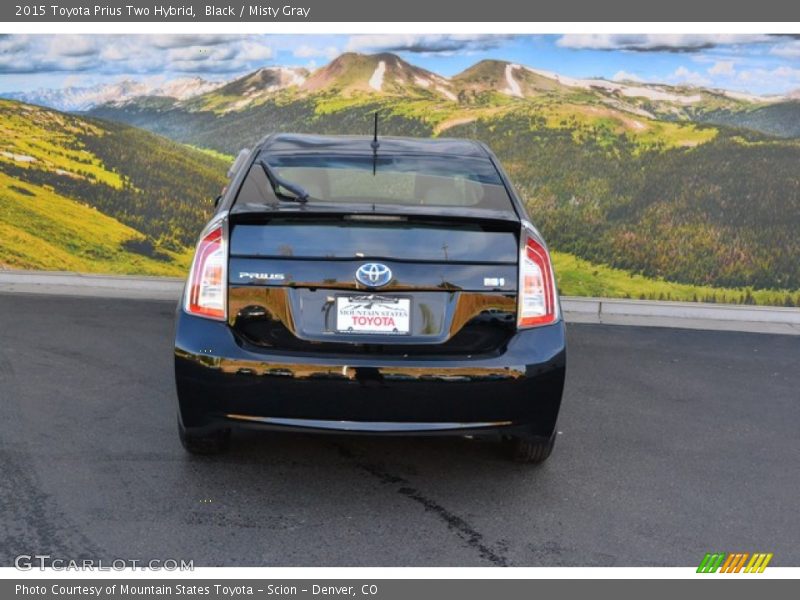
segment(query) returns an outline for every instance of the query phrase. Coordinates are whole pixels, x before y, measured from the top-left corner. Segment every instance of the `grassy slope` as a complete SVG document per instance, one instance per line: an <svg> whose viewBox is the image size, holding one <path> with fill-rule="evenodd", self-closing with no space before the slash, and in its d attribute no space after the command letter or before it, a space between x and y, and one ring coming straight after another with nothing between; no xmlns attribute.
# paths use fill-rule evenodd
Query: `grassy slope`
<svg viewBox="0 0 800 600"><path fill-rule="evenodd" d="M235 156L230 154L223 153L213 149L209 148L194 146L187 144L187 147L200 152L217 159L226 163L231 163L235 160Z"/></svg>
<svg viewBox="0 0 800 600"><path fill-rule="evenodd" d="M210 208L211 189L217 189L223 180L225 162L216 157L186 148L148 133L9 101L0 101L0 268L16 268L179 276L185 273L190 257L187 240L193 236ZM153 215L162 215L167 226L180 223L180 227L161 230L137 226L153 220ZM178 198L174 180L190 179L191 197Z"/></svg>
<svg viewBox="0 0 800 600"><path fill-rule="evenodd" d="M79 141L79 137L84 135L99 136L105 135L103 129L89 122L80 120L65 114L6 100L0 100L0 162L8 163L25 168L39 169L43 168L52 172L67 174L76 179L102 183L119 190L124 184L119 174L106 169L99 158L87 150Z"/></svg>
<svg viewBox="0 0 800 600"><path fill-rule="evenodd" d="M122 245L125 241L144 237L139 232L94 209L59 195L46 187L29 184L0 173L0 268L59 270L86 272L183 276L191 259L188 251L179 252L165 251L169 260L157 260L126 250Z"/></svg>
<svg viewBox="0 0 800 600"><path fill-rule="evenodd" d="M568 253L552 251L553 259L560 292L564 295L655 300L691 301L782 306L800 306L800 290L755 290L748 288L731 288L685 284L647 277L604 265L596 264Z"/></svg>

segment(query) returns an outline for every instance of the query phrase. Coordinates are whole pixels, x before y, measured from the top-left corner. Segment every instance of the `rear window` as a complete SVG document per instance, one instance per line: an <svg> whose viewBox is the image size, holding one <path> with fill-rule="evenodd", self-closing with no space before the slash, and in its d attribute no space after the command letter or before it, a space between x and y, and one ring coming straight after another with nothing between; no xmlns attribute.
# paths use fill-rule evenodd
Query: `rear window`
<svg viewBox="0 0 800 600"><path fill-rule="evenodd" d="M425 155L379 156L367 156L274 155L266 159L274 172L281 178L302 188L309 194L309 201L351 203L464 207L507 211L513 208L509 196L495 167L488 159L464 157ZM277 200L263 167L256 160L238 193L237 202L274 204ZM278 191L288 196L294 195L281 187Z"/></svg>

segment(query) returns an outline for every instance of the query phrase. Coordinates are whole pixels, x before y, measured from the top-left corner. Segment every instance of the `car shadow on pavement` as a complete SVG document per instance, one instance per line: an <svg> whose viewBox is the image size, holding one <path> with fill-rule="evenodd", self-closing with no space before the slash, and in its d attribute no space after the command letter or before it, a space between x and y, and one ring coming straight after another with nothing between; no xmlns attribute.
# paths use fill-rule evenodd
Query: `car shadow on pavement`
<svg viewBox="0 0 800 600"><path fill-rule="evenodd" d="M230 451L224 455L208 457L187 456L183 485L208 490L208 495L218 498L217 507L200 507L192 512L193 524L230 525L241 528L270 522L270 527L307 527L309 518L314 521L324 514L327 528L338 522L344 536L351 519L394 530L398 540L408 535L407 547L427 545L419 539L421 523L438 523L471 558L467 563L501 566L512 564L506 543L482 532L486 512L475 507L496 504L498 488L511 501L536 496L536 479L549 478L547 465L533 466L511 462L498 438L430 437L384 437L353 435L314 435L298 433L239 430L234 432ZM357 563L370 564L368 556L360 556Z"/></svg>

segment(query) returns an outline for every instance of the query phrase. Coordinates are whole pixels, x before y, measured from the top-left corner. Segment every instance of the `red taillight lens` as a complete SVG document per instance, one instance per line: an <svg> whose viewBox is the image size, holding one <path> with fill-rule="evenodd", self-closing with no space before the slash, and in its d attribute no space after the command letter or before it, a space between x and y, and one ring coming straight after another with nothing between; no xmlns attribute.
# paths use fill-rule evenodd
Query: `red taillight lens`
<svg viewBox="0 0 800 600"><path fill-rule="evenodd" d="M195 254L187 289L187 295L185 306L187 312L200 316L221 320L225 320L226 266L226 261L222 227L219 226L204 236L199 243Z"/></svg>
<svg viewBox="0 0 800 600"><path fill-rule="evenodd" d="M557 318L555 283L549 254L543 245L523 231L522 235L526 241L520 255L520 273L518 299L518 327L523 328L532 327L549 324L555 322Z"/></svg>

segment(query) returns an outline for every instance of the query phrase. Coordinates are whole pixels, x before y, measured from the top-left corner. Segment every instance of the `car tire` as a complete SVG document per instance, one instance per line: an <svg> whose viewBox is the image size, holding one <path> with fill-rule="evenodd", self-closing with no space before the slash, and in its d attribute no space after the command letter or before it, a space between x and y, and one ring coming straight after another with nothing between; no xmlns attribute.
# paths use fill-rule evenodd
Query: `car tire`
<svg viewBox="0 0 800 600"><path fill-rule="evenodd" d="M215 429L210 431L196 432L186 429L178 418L178 432L181 443L185 450L191 454L208 456L223 453L229 448L231 433L230 429L224 428Z"/></svg>
<svg viewBox="0 0 800 600"><path fill-rule="evenodd" d="M518 463L535 464L540 464L547 460L553 451L556 435L556 431L554 431L550 438L540 438L512 437L509 441L509 446L510 456L513 461Z"/></svg>

